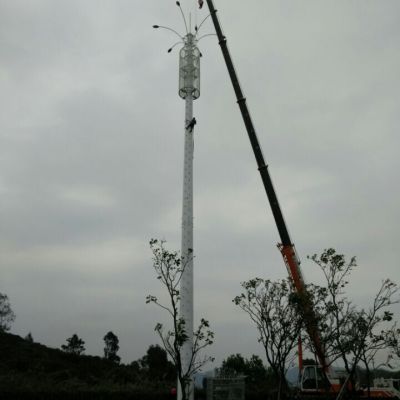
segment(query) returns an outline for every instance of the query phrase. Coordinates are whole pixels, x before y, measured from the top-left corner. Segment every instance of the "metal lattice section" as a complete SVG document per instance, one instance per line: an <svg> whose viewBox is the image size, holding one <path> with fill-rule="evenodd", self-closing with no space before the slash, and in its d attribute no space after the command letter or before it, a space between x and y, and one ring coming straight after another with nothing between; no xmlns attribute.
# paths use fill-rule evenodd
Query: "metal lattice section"
<svg viewBox="0 0 400 400"><path fill-rule="evenodd" d="M179 59L179 96L184 99L190 94L194 100L200 97L200 52L196 45L195 35L188 33L185 38L185 46L180 50Z"/></svg>

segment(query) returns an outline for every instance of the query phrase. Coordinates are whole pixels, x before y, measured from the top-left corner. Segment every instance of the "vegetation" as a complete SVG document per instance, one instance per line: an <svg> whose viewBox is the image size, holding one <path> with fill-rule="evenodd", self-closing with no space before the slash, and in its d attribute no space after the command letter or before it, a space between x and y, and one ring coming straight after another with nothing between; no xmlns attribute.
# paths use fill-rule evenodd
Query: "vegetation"
<svg viewBox="0 0 400 400"><path fill-rule="evenodd" d="M351 383L350 387L355 388L355 377L363 367L366 386L371 386L375 364L378 354L389 351L389 361L399 364L399 338L400 332L393 320L392 306L400 301L400 288L388 278L382 281L368 308L361 308L352 302L346 291L352 270L357 266L355 257L348 260L333 249L327 249L322 254L309 257L321 270L325 279L325 286L309 285L301 296L294 293L290 280L274 282L257 278L242 283L243 292L234 298L234 303L247 313L259 332L259 341L263 345L268 364L279 385L277 399L287 391L286 371L295 351L297 340L305 325L305 315L301 307L305 300L312 305L315 312L312 323L318 325L321 343L327 357L331 363L338 360L344 365L348 378ZM311 352L315 354L314 344L306 334L303 339Z"/></svg>
<svg viewBox="0 0 400 400"><path fill-rule="evenodd" d="M134 362L129 365L121 365L109 360L100 357L68 353L58 349L52 349L38 343L34 343L30 341L9 333L0 332L0 395L2 399L6 398L4 394L9 393L11 398L31 399L35 393L40 393L43 399L62 398L62 394L73 394L72 399L80 399L80 394L85 394L85 399L90 398L103 399L122 398L143 400L162 399L169 399L171 387L175 386L175 374L171 375L170 371L161 371L166 366L160 365L157 374L142 363ZM162 353L163 349L159 348L158 353ZM10 395L14 392L14 397Z"/></svg>
<svg viewBox="0 0 400 400"><path fill-rule="evenodd" d="M209 346L213 343L214 334L209 328L209 322L202 318L198 327L193 333L193 344L190 350L190 360L188 365L184 366L182 360L183 348L189 337L185 325L185 320L181 317L179 312L180 300L180 293L179 288L181 279L186 263L182 259L177 252L167 250L165 247L165 242L152 239L149 244L153 254L153 265L158 279L167 291L168 297L168 303L164 304L160 303L157 297L149 294L146 299L146 303L153 303L165 310L171 318L172 328L165 330L161 323L156 324L155 329L161 340L163 347L171 358L177 374L182 397L182 400L188 400L193 380L193 375L203 367L208 362L214 359L208 356L200 357L200 351Z"/></svg>
<svg viewBox="0 0 400 400"><path fill-rule="evenodd" d="M119 349L119 340L117 336L111 331L109 331L104 337L103 339L105 343L104 354L104 358L115 363L119 364L120 360L120 358L117 354L117 353Z"/></svg>
<svg viewBox="0 0 400 400"><path fill-rule="evenodd" d="M15 314L12 309L7 295L2 293L0 293L0 332L4 331L2 332L9 331L12 323L15 319Z"/></svg>
<svg viewBox="0 0 400 400"><path fill-rule="evenodd" d="M266 357L272 372L278 385L278 400L281 396L281 394L287 391L288 387L286 379L286 374L289 362L293 355L293 350L297 344L303 322L297 308L297 302L291 288L291 284L289 280L284 280L276 282L256 278L241 284L244 292L234 298L233 302L248 314L253 323L255 324L259 334L259 342L261 342L264 348Z"/></svg>
<svg viewBox="0 0 400 400"><path fill-rule="evenodd" d="M84 346L85 342L76 335L78 334L74 334L69 338L67 340L67 345L63 345L62 344L61 349L67 353L73 354L75 355L79 355L83 354L85 350Z"/></svg>
<svg viewBox="0 0 400 400"><path fill-rule="evenodd" d="M183 370L181 359L182 346L188 338L184 323L178 312L180 300L179 285L184 266L178 253L166 250L163 243L153 239L150 243L153 254L153 264L158 279L167 290L169 302L164 304L150 294L145 302L157 304L171 316L172 328L167 330L158 322L155 329L163 345L151 345L143 357L127 365L122 363L117 353L119 349L119 338L110 330L104 337L104 358L84 355L85 343L76 333L69 337L60 349L52 349L35 342L31 333L24 338L8 333L15 316L7 296L0 293L0 399L83 400L100 399L162 400L175 397L170 390L176 386L176 375L182 388L183 400L188 398L188 383L194 373L212 358L207 356L199 357L199 352L213 342L213 333L203 318L194 334L191 363L187 370ZM319 328L321 342L330 361L339 360L344 366L350 381L355 382L355 375L363 386L369 387L375 377L400 378L400 330L393 318L392 306L400 301L400 288L389 279L383 280L372 298L371 306L363 308L356 305L349 297L348 285L352 270L357 266L355 257L348 260L331 248L309 258L321 269L326 281L324 286L308 285L306 293L315 311L315 321ZM276 282L256 278L242 284L242 293L234 298L234 303L247 313L257 329L265 352L267 367L256 354L247 359L238 353L231 355L224 360L219 371L223 375L242 375L246 379L246 400L283 397L290 391L286 379L286 371L295 353L295 347L304 323L304 318L299 310L302 299L292 292L290 279ZM313 353L313 345L305 336L303 341ZM376 359L382 360L387 355L387 362L376 365ZM307 359L304 364L314 364L314 360ZM384 366L392 368L393 372L379 368Z"/></svg>
<svg viewBox="0 0 400 400"><path fill-rule="evenodd" d="M399 369L400 371L400 330L399 328L395 328L387 335L388 347L389 345L390 353L388 359L388 366L393 369Z"/></svg>
<svg viewBox="0 0 400 400"><path fill-rule="evenodd" d="M219 370L219 374L223 376L244 376L245 380L245 387L246 399L268 398L268 395L275 391L276 385L275 380L271 368L266 368L263 363L260 357L256 355L252 355L249 359L244 358L241 354L237 353L229 356L223 361Z"/></svg>
<svg viewBox="0 0 400 400"><path fill-rule="evenodd" d="M371 369L377 356L381 352L391 347L390 338L395 336L396 324L392 322L393 316L390 308L400 301L400 289L395 283L388 279L382 281L368 308L361 308L354 304L346 292L352 270L357 266L355 256L347 261L344 255L338 253L333 249L327 249L320 256L314 255L309 257L320 269L323 273L326 283L324 287L318 287L313 284L311 291L314 297L314 307L318 313L321 336L327 354L331 362L338 360L342 362L345 368L350 382L354 383L356 372L360 365L363 365L366 371L368 389L371 385ZM309 345L312 350L313 346L309 341Z"/></svg>
<svg viewBox="0 0 400 400"><path fill-rule="evenodd" d="M176 375L174 366L168 359L166 351L158 345L151 345L148 349L146 355L138 361L131 364L132 366L135 365L136 370L143 370L150 379L154 379L157 381L165 381L172 382L176 379Z"/></svg>
<svg viewBox="0 0 400 400"><path fill-rule="evenodd" d="M30 331L26 336L25 339L26 340L32 343L34 342L33 336L32 335Z"/></svg>

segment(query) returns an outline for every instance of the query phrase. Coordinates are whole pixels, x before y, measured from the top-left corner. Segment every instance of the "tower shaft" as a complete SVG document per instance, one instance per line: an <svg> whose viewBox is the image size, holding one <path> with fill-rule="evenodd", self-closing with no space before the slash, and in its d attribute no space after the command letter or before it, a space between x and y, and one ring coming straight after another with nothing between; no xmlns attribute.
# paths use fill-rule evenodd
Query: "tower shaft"
<svg viewBox="0 0 400 400"><path fill-rule="evenodd" d="M188 94L185 99L185 127L184 150L183 194L182 211L182 226L181 249L182 261L184 266L184 270L182 274L180 294L181 295L180 308L180 314L185 322L185 330L188 338L183 345L182 352L182 361L183 371L185 372L189 369L193 350L193 164L194 146L193 129L186 128L193 117L193 98L191 94ZM193 399L193 381L190 388L190 394L189 398Z"/></svg>
<svg viewBox="0 0 400 400"><path fill-rule="evenodd" d="M184 320L187 339L183 344L181 354L182 374L188 378L185 391L188 400L193 400L194 396L194 378L192 372L194 359L193 338L193 259L194 252L193 247L193 181L194 129L195 121L193 117L193 101L200 96L200 52L196 45L196 38L192 33L188 33L184 39L184 47L180 50L179 67L179 96L185 100L185 118L184 151L183 190L181 253L183 269L180 285L180 317ZM178 381L178 400L182 400L182 391Z"/></svg>

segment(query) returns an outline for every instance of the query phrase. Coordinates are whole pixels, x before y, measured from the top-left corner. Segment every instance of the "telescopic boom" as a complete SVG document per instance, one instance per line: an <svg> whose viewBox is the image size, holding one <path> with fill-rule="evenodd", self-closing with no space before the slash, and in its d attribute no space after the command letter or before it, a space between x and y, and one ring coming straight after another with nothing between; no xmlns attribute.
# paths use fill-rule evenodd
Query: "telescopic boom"
<svg viewBox="0 0 400 400"><path fill-rule="evenodd" d="M300 262L297 256L294 245L291 239L278 201L268 169L268 167L265 163L263 155L244 96L227 46L227 40L222 31L217 14L212 0L206 0L208 5L211 16L230 77L241 113L251 144L257 163L258 167L275 221L280 236L281 242L278 246L281 252L289 274L296 290L301 296L303 300L302 308L304 318L308 334L309 334L315 348L319 361L325 372L328 372L328 363L326 359L318 330L316 316L311 303L307 295L305 286L300 267Z"/></svg>

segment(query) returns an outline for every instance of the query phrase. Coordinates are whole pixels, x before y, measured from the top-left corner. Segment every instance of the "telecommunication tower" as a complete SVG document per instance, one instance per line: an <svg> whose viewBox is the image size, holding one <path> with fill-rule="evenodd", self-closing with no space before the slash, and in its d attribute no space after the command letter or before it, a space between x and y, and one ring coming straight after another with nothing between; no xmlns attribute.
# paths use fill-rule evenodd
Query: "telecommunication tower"
<svg viewBox="0 0 400 400"><path fill-rule="evenodd" d="M181 98L185 100L184 143L183 187L182 210L181 253L183 269L180 286L180 316L185 322L185 330L188 337L182 347L182 369L184 373L189 370L191 366L193 353L193 256L194 252L193 237L193 168L194 146L194 128L196 121L193 115L193 101L200 97L200 60L201 54L197 46L199 29L201 25L195 27L195 32L191 33L191 25L188 29L185 17L179 2L176 2L181 12L186 27L186 35L182 36L174 30L168 27L153 24L153 28L163 28L173 32L180 37L180 41L174 44L168 51L169 53L177 44L184 44L179 53L179 88L178 93ZM194 400L194 382L192 376L188 385L189 400ZM182 398L179 382L178 383L178 400Z"/></svg>
<svg viewBox="0 0 400 400"><path fill-rule="evenodd" d="M183 185L181 253L184 268L181 280L181 287L180 291L181 297L180 308L181 316L185 321L185 326L188 337L188 340L183 345L182 363L185 370L189 368L192 356L193 342L193 179L194 133L193 100L199 98L200 94L200 52L196 45L196 37L190 32L184 37L184 47L180 50L179 59L179 96L185 100L185 122L184 145L184 160ZM190 394L190 398L193 398L193 382L191 382Z"/></svg>

